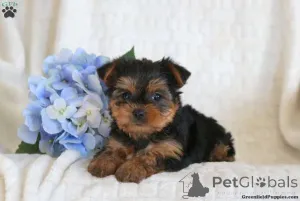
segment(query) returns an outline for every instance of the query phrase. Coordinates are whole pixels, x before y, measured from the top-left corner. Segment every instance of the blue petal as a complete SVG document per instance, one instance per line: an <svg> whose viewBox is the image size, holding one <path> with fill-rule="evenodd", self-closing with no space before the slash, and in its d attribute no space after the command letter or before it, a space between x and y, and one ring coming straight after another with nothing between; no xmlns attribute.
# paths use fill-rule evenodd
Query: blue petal
<svg viewBox="0 0 300 201"><path fill-rule="evenodd" d="M40 140L39 143L39 150L43 153L47 153L47 154L51 152L51 150L52 144L47 140Z"/></svg>
<svg viewBox="0 0 300 201"><path fill-rule="evenodd" d="M108 98L105 94L101 94L100 96L103 103L103 105L101 111L101 112L105 112L103 111L108 110L108 105L109 107L108 102Z"/></svg>
<svg viewBox="0 0 300 201"><path fill-rule="evenodd" d="M37 99L37 97L33 94L35 93L29 92L28 99L29 97L29 101L36 101Z"/></svg>
<svg viewBox="0 0 300 201"><path fill-rule="evenodd" d="M36 91L37 85L29 84L29 91L35 95L36 93Z"/></svg>
<svg viewBox="0 0 300 201"><path fill-rule="evenodd" d="M18 130L18 137L23 141L26 143L30 144L34 144L36 142L38 134L38 132L34 132L29 130L29 129L26 125L22 125Z"/></svg>
<svg viewBox="0 0 300 201"><path fill-rule="evenodd" d="M55 100L53 105L56 110L59 110L67 108L66 107L66 102L63 98L59 98Z"/></svg>
<svg viewBox="0 0 300 201"><path fill-rule="evenodd" d="M83 133L86 132L87 128L87 126L85 127L86 126L81 126L84 128L80 129L77 130L77 126L75 125L71 122L67 121L63 121L62 124L63 130L64 130L74 136L77 137Z"/></svg>
<svg viewBox="0 0 300 201"><path fill-rule="evenodd" d="M70 133L64 132L62 134L58 134L55 139L56 142L60 142L59 141L66 138L69 134Z"/></svg>
<svg viewBox="0 0 300 201"><path fill-rule="evenodd" d="M53 88L49 86L49 84L45 85L45 94L46 92L45 97L49 98L51 95L51 94L56 93L57 93Z"/></svg>
<svg viewBox="0 0 300 201"><path fill-rule="evenodd" d="M103 136L99 135L95 135L95 144L96 144L95 148L103 149L102 148L104 147L105 139Z"/></svg>
<svg viewBox="0 0 300 201"><path fill-rule="evenodd" d="M60 155L65 149L63 146L58 143L55 139L59 137L56 136L60 136L63 134L51 135L47 133L42 129L41 128L40 134L41 138L39 144L39 148L42 153L45 153L51 156L55 157Z"/></svg>
<svg viewBox="0 0 300 201"><path fill-rule="evenodd" d="M39 101L34 101L30 103L29 103L26 108L23 112L23 114L24 116L33 115L39 116L42 109L41 104L41 102Z"/></svg>
<svg viewBox="0 0 300 201"><path fill-rule="evenodd" d="M95 148L96 142L95 137L91 134L87 133L82 136L82 140L84 145L87 150L93 150Z"/></svg>
<svg viewBox="0 0 300 201"><path fill-rule="evenodd" d="M66 87L68 88L63 89L61 93L61 97L67 101L73 99L77 98L78 96L77 91L76 89L71 87Z"/></svg>
<svg viewBox="0 0 300 201"><path fill-rule="evenodd" d="M89 89L97 93L98 94L104 93L102 91L102 87L101 87L99 79L97 75L88 75L88 89Z"/></svg>
<svg viewBox="0 0 300 201"><path fill-rule="evenodd" d="M45 74L48 74L49 69L54 68L55 56L51 55L52 56L49 56L44 60L43 65L43 70Z"/></svg>
<svg viewBox="0 0 300 201"><path fill-rule="evenodd" d="M96 57L96 55L94 54L88 54L86 59L87 61L86 66L90 65L94 65Z"/></svg>
<svg viewBox="0 0 300 201"><path fill-rule="evenodd" d="M87 62L87 54L84 49L80 48L78 48L73 55L71 61L72 63L80 65L85 65Z"/></svg>
<svg viewBox="0 0 300 201"><path fill-rule="evenodd" d="M64 48L63 48L56 57L56 62L61 63L65 63L69 62L69 61L72 56L72 51L68 49Z"/></svg>
<svg viewBox="0 0 300 201"><path fill-rule="evenodd" d="M72 77L75 82L76 82L76 85L86 93L88 94L92 93L92 92L88 90L85 86L84 81L83 83L83 78L82 74L77 71L75 71L72 73Z"/></svg>
<svg viewBox="0 0 300 201"><path fill-rule="evenodd" d="M39 131L41 126L41 118L39 116L29 115L30 116L26 116L25 120L25 124L29 129L31 131Z"/></svg>
<svg viewBox="0 0 300 201"><path fill-rule="evenodd" d="M59 144L60 143L55 143L52 141L47 141L41 140L39 143L39 148L42 153L45 153L53 157L58 157L64 150L65 152L65 147Z"/></svg>
<svg viewBox="0 0 300 201"><path fill-rule="evenodd" d="M70 118L76 113L77 109L76 107L72 106L67 106L67 107L64 113L64 117L69 118Z"/></svg>
<svg viewBox="0 0 300 201"><path fill-rule="evenodd" d="M73 71L78 70L76 71L80 70L78 71L82 70L82 67L77 65L69 64L65 64L62 69L62 73L65 80L70 81L68 82L72 81L72 75Z"/></svg>
<svg viewBox="0 0 300 201"><path fill-rule="evenodd" d="M87 154L87 152L84 146L82 145L84 144L78 144L66 143L65 145L64 143L64 147L69 150L74 150L80 152L80 153L82 156L86 156Z"/></svg>
<svg viewBox="0 0 300 201"><path fill-rule="evenodd" d="M94 74L96 71L96 67L94 66L88 66L87 68L81 71L81 73L89 75L87 74Z"/></svg>
<svg viewBox="0 0 300 201"><path fill-rule="evenodd" d="M98 131L102 136L107 137L109 136L111 130L110 125L110 123L109 122L105 122L105 121L103 118L98 128Z"/></svg>
<svg viewBox="0 0 300 201"><path fill-rule="evenodd" d="M71 105L75 107L80 107L82 105L84 97L77 97L77 98L66 101L68 102L68 105Z"/></svg>
<svg viewBox="0 0 300 201"><path fill-rule="evenodd" d="M35 93L35 95L39 98L44 98L45 91L44 88L44 82L40 82L37 86L34 93Z"/></svg>
<svg viewBox="0 0 300 201"><path fill-rule="evenodd" d="M50 139L54 139L55 137L55 135L51 135L49 134L45 131L43 130L45 129L41 128L40 133L41 140L45 140L49 141Z"/></svg>
<svg viewBox="0 0 300 201"><path fill-rule="evenodd" d="M51 149L51 154L48 154L54 157L57 157L61 155L61 153L65 151L66 149L64 146L58 143L54 143Z"/></svg>
<svg viewBox="0 0 300 201"><path fill-rule="evenodd" d="M108 88L104 82L104 81L100 79L100 83L103 90L103 91L107 91Z"/></svg>
<svg viewBox="0 0 300 201"><path fill-rule="evenodd" d="M50 98L51 103L54 103L55 100L61 97L56 93L55 93L51 95Z"/></svg>
<svg viewBox="0 0 300 201"><path fill-rule="evenodd" d="M82 140L79 139L71 135L68 135L68 136L60 140L59 141L60 144L64 144L68 143L77 144L82 143Z"/></svg>
<svg viewBox="0 0 300 201"><path fill-rule="evenodd" d="M46 113L45 109L43 109L41 113L42 119L42 126L45 131L50 134L56 134L62 131L63 130L61 125L58 121L50 119Z"/></svg>
<svg viewBox="0 0 300 201"><path fill-rule="evenodd" d="M103 56L98 56L95 60L94 64L97 68L102 67L102 66L110 61L110 58Z"/></svg>
<svg viewBox="0 0 300 201"><path fill-rule="evenodd" d="M43 80L45 80L45 78L41 76L30 76L28 79L28 84L32 85L36 85L42 81Z"/></svg>
<svg viewBox="0 0 300 201"><path fill-rule="evenodd" d="M45 84L47 83L43 82L40 82L37 86L35 93L35 94L39 99L44 98L46 98L50 96L51 95L49 91L47 91L45 87L46 87Z"/></svg>
<svg viewBox="0 0 300 201"><path fill-rule="evenodd" d="M80 127L77 129L78 136L79 135L80 135L86 132L88 128L88 126L87 122L85 123Z"/></svg>
<svg viewBox="0 0 300 201"><path fill-rule="evenodd" d="M41 104L42 107L44 108L50 105L51 104L49 99L47 98L40 98L39 100Z"/></svg>
<svg viewBox="0 0 300 201"><path fill-rule="evenodd" d="M74 54L74 57L84 55L84 56L87 55L86 51L82 48L77 48Z"/></svg>
<svg viewBox="0 0 300 201"><path fill-rule="evenodd" d="M57 90L61 90L69 86L69 84L68 83L59 81L60 82L56 82L52 83L52 87Z"/></svg>
<svg viewBox="0 0 300 201"><path fill-rule="evenodd" d="M60 75L61 70L57 69L51 69L53 70L49 71L49 75L50 75L48 79L50 82L57 82L62 80L62 77Z"/></svg>
<svg viewBox="0 0 300 201"><path fill-rule="evenodd" d="M67 129L67 131L72 135L77 137L79 135L77 131L77 126L76 126L71 122L69 122L67 126L68 131Z"/></svg>

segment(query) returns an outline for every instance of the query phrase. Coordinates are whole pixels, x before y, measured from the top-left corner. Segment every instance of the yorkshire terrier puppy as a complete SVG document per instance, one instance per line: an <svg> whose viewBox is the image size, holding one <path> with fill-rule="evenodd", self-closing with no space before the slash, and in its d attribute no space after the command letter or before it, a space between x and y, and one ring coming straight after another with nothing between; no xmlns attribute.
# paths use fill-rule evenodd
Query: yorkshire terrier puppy
<svg viewBox="0 0 300 201"><path fill-rule="evenodd" d="M190 106L182 106L181 102L179 89L185 84L190 75L189 71L175 63L170 59L164 59L154 62L145 59L141 60L132 60L116 59L98 70L98 75L106 84L108 88L107 93L110 99L109 107L113 121L111 128L111 135L106 145L102 151L96 155L89 165L87 170L93 175L99 177L103 177L114 174L117 179L122 182L133 182L138 183L142 180L154 174L164 171L178 171L188 166L193 163L197 163L211 161L234 161L235 151L231 134L218 124L213 118L209 118L198 112Z"/></svg>

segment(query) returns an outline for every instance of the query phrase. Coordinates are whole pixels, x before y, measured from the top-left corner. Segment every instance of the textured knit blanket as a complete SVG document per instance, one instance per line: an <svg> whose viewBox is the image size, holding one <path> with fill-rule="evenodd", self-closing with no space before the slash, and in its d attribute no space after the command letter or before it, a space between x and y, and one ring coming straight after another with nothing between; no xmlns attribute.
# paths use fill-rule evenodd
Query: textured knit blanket
<svg viewBox="0 0 300 201"><path fill-rule="evenodd" d="M132 183L119 183L113 175L102 179L91 176L86 170L89 160L85 159L80 159L76 152L68 151L58 158L54 159L46 155L0 155L0 201L103 201L128 201L132 200L141 201L154 201L158 200L163 201L173 201L182 200L186 198L193 200L242 200L243 196L300 196L300 165L259 166L250 165L239 163L212 163L194 164L183 170L178 172L168 173L162 173L154 175L138 184Z"/></svg>

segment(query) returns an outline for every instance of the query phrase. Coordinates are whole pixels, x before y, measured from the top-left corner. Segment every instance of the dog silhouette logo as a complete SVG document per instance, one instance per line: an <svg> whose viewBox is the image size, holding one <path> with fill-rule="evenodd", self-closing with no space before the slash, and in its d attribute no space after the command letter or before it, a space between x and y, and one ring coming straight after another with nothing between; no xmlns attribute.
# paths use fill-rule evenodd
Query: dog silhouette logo
<svg viewBox="0 0 300 201"><path fill-rule="evenodd" d="M205 195L209 192L209 188L208 187L204 187L200 181L199 174L197 173L192 173L194 174L189 173L183 178L180 181L178 181L183 183L183 191L184 195L182 196L185 200L186 199L193 197L205 197Z"/></svg>

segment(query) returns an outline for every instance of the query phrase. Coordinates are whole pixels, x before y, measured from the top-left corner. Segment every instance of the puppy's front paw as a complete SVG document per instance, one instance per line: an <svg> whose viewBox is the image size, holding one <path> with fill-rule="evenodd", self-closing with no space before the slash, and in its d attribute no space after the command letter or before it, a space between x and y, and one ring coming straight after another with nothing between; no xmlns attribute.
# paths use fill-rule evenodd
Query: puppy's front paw
<svg viewBox="0 0 300 201"><path fill-rule="evenodd" d="M121 165L123 161L121 159L115 158L110 155L107 155L103 154L101 155L100 155L91 161L88 167L88 172L97 177L105 177L111 175L112 175L116 172L117 168Z"/></svg>
<svg viewBox="0 0 300 201"><path fill-rule="evenodd" d="M137 160L135 160L133 159L126 162L122 165L119 168L116 172L115 175L116 179L121 182L131 182L138 183L147 177L147 171L146 167L142 163Z"/></svg>

